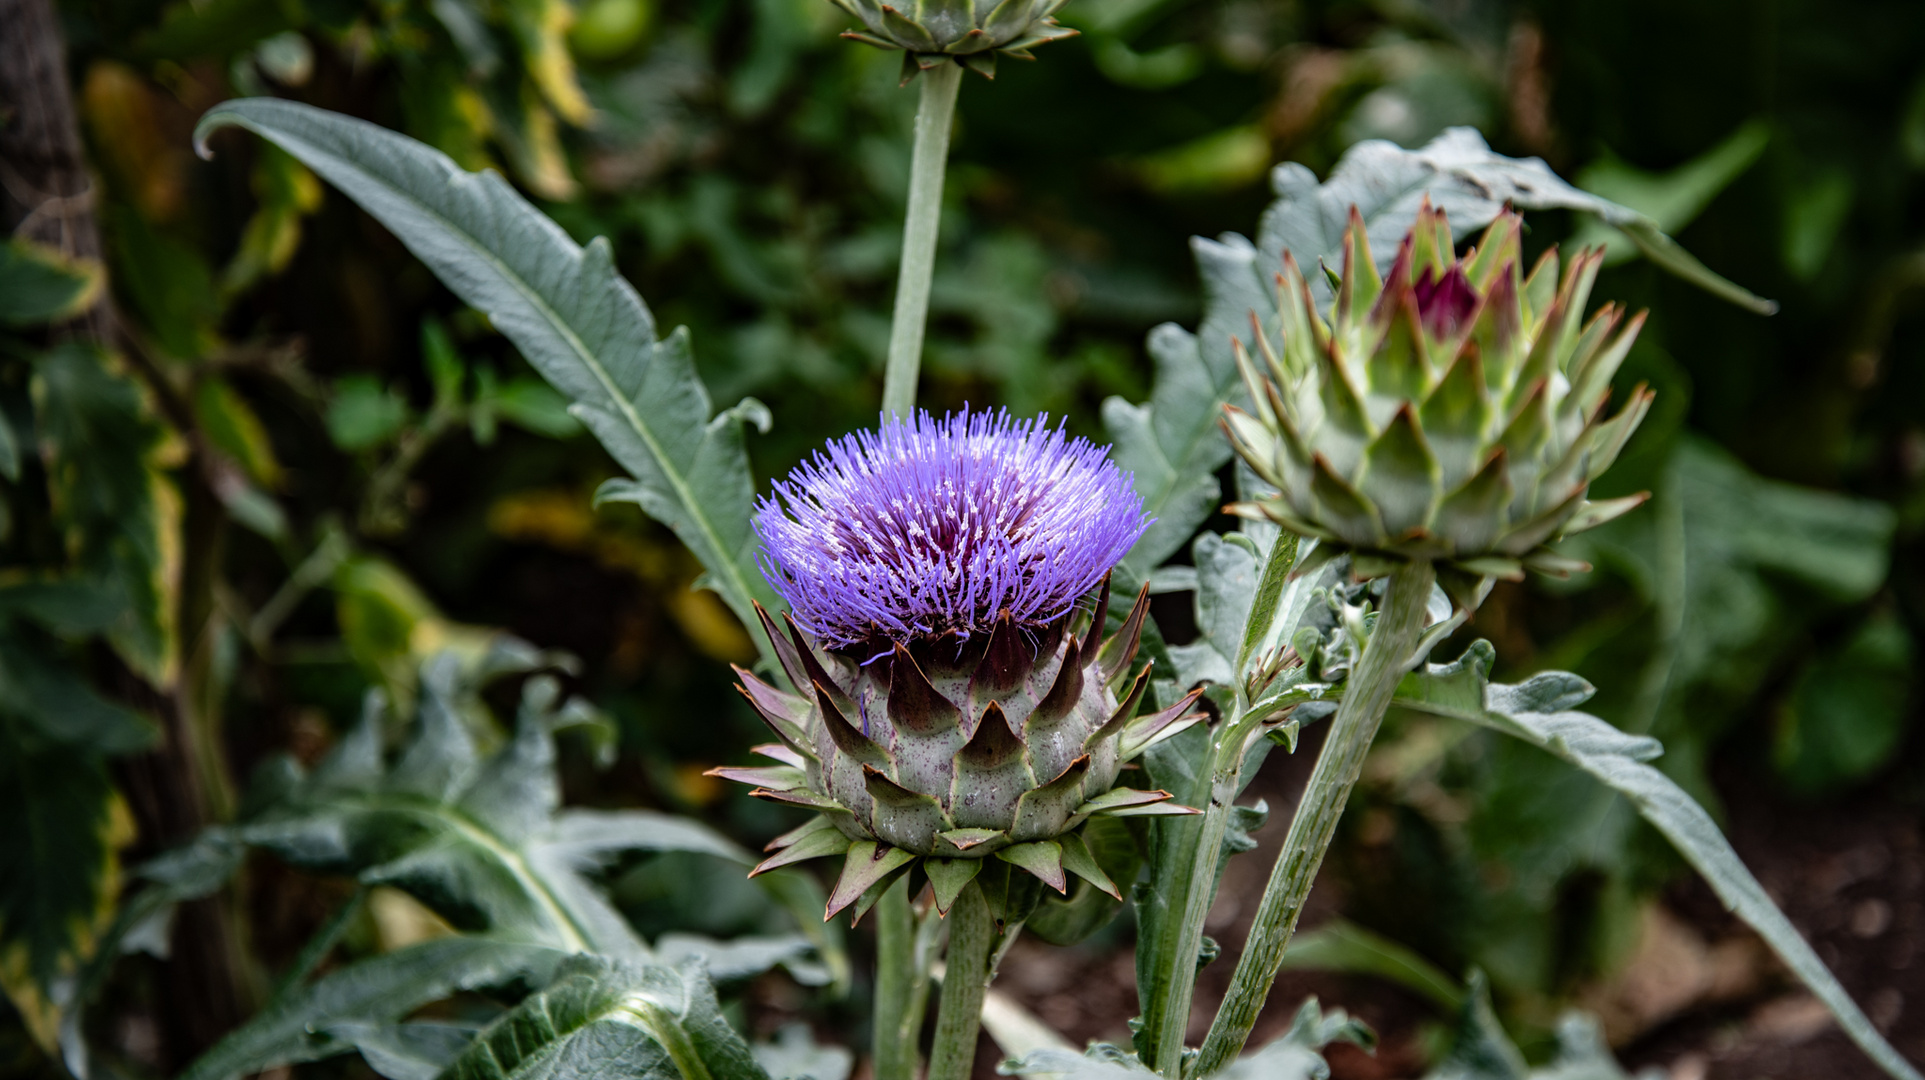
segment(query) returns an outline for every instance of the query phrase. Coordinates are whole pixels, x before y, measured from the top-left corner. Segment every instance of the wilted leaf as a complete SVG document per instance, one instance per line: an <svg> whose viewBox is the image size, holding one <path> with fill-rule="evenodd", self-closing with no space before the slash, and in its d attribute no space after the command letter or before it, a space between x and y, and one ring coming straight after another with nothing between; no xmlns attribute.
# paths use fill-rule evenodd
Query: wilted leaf
<svg viewBox="0 0 1925 1080"><path fill-rule="evenodd" d="M1709 815L1684 790L1648 763L1663 751L1655 740L1623 733L1591 715L1570 710L1588 696L1588 684L1564 672L1543 673L1517 686L1488 683L1494 648L1478 640L1453 665L1429 665L1403 679L1393 707L1468 721L1527 741L1580 768L1620 794L1702 875L1731 911L1750 925L1833 1014L1847 1035L1894 1078L1920 1080L1920 1074L1889 1045L1740 860Z"/></svg>

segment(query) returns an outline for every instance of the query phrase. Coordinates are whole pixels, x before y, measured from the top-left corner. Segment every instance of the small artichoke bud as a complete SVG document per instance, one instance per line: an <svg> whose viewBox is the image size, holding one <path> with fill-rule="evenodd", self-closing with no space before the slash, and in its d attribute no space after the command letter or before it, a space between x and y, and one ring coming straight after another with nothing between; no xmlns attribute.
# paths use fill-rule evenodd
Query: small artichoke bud
<svg viewBox="0 0 1925 1080"><path fill-rule="evenodd" d="M845 865L828 903L829 916L853 906L858 915L903 873L926 878L943 912L992 858L1062 892L1075 875L1121 898L1076 831L1091 817L1195 812L1171 805L1166 792L1114 787L1123 763L1200 720L1192 693L1167 708L1139 715L1151 675L1134 663L1149 606L1145 589L1116 633L1104 639L1110 570L1147 526L1129 480L1097 448L1036 423L1011 423L1005 414L961 414L937 422L927 415L845 440L791 474L757 510L765 574L791 607L785 629L757 608L792 693L738 668L741 690L778 739L757 749L773 767L716 769L713 774L755 785L754 796L819 811L810 823L776 841L757 873L809 858L840 855Z"/></svg>
<svg viewBox="0 0 1925 1080"><path fill-rule="evenodd" d="M1425 201L1387 276L1378 277L1362 219L1353 207L1328 318L1318 312L1301 271L1287 252L1279 279L1280 341L1257 330L1258 360L1237 343L1237 360L1252 399L1252 411L1229 407L1224 422L1238 454L1279 493L1230 508L1318 540L1326 558L1348 552L1358 577L1376 576L1401 559L1434 560L1441 582L1463 608L1474 608L1495 578L1520 579L1527 568L1562 576L1589 567L1548 549L1547 543L1609 521L1645 501L1645 494L1599 502L1586 501L1590 483L1611 466L1655 396L1640 384L1619 412L1606 416L1611 382L1645 319L1608 303L1587 321L1582 315L1604 252L1583 250L1561 268L1554 249L1523 274L1518 214L1500 214L1473 248L1458 258L1445 215Z"/></svg>
<svg viewBox="0 0 1925 1080"><path fill-rule="evenodd" d="M878 0L831 0L863 23L863 29L844 32L843 37L882 48L905 51L904 82L946 61L956 62L993 79L997 55L1033 60L1032 47L1077 35L1078 31L1059 25L1052 15L1066 0L898 0L894 5Z"/></svg>

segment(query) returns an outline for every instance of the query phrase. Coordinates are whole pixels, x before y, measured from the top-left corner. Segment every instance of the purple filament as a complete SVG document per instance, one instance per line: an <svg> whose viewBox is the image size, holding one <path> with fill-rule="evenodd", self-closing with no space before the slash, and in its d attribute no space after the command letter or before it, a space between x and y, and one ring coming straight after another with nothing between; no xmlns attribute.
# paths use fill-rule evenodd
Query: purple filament
<svg viewBox="0 0 1925 1080"><path fill-rule="evenodd" d="M847 647L873 640L977 633L1004 611L1025 622L1045 622L1066 613L1120 560L1149 525L1129 476L1107 460L1106 449L1045 426L1046 418L1013 422L1005 411L972 413L966 409L938 420L926 412L837 440L796 469L758 504L755 527L763 543L762 570L802 628L830 647Z"/></svg>

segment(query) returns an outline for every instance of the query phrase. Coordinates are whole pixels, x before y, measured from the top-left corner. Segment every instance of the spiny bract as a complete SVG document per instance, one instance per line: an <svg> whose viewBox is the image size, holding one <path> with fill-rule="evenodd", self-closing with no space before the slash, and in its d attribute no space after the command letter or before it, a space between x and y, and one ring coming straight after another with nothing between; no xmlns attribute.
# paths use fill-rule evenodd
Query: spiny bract
<svg viewBox="0 0 1925 1080"><path fill-rule="evenodd" d="M898 0L894 5L876 0L832 0L836 5L862 21L864 30L844 32L843 37L882 48L905 50L904 81L943 62L956 62L993 79L998 54L1017 59L1033 59L1030 48L1076 35L1079 31L1060 26L1052 16L1066 0Z"/></svg>
<svg viewBox="0 0 1925 1080"><path fill-rule="evenodd" d="M779 740L756 751L778 763L772 767L716 769L714 774L756 785L756 796L817 810L821 816L771 844L774 853L756 873L812 857L842 855L846 863L828 904L829 915L854 905L858 915L903 873L925 874L943 911L993 857L1063 891L1070 873L1118 895L1076 831L1090 816L1194 812L1168 803L1168 793L1113 787L1122 763L1197 721L1193 694L1158 712L1137 716L1150 682L1149 668L1132 671L1149 602L1144 590L1115 635L1103 640L1110 570L1148 525L1127 477L1087 442L1007 415L963 412L938 422L926 414L842 441L794 472L758 510L765 575L793 609L785 634L758 608L784 673L797 693L786 692L739 668L740 688Z"/></svg>
<svg viewBox="0 0 1925 1080"><path fill-rule="evenodd" d="M1302 273L1287 252L1280 279L1281 344L1274 346L1259 326L1260 368L1238 342L1237 357L1254 410L1227 409L1226 426L1240 456L1280 493L1231 508L1319 540L1324 552L1350 551L1360 577L1381 573L1396 559L1436 561L1440 580L1465 607L1474 607L1494 577L1519 578L1526 567L1560 575L1587 567L1546 549L1546 542L1593 527L1636 507L1646 495L1588 503L1588 485L1608 468L1649 408L1653 395L1640 384L1617 415L1605 418L1611 382L1645 318L1608 303L1586 322L1581 318L1604 252L1583 250L1560 271L1556 250L1546 253L1527 277L1521 272L1520 217L1511 211L1497 217L1474 248L1457 258L1446 216L1425 201L1386 278L1376 273L1362 220L1353 207L1328 322L1318 314Z"/></svg>

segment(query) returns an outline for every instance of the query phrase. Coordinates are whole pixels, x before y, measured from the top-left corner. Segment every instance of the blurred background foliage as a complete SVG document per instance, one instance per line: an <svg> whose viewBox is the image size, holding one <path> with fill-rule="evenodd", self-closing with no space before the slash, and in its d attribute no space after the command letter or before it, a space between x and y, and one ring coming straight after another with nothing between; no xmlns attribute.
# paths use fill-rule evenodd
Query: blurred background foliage
<svg viewBox="0 0 1925 1080"><path fill-rule="evenodd" d="M759 841L780 819L700 774L757 736L725 665L756 651L669 532L625 506L590 504L611 464L522 360L377 226L288 157L259 141L221 140L211 165L194 159L187 136L202 110L233 95L285 95L407 131L472 167L499 167L580 240L604 234L664 326L689 325L713 396L769 402L775 426L748 441L758 476L779 475L825 438L871 422L879 390L914 108L893 56L836 40L846 17L820 0L59 0L122 349L40 348L36 327L0 330L0 718L11 813L30 809L35 773L81 810L44 837L90 855L57 906L12 895L30 864L15 840L0 841L4 1060L44 1073L59 980L89 953L121 865L185 837L152 789L183 784L200 822L232 816L244 776L271 751L315 761L351 720L368 685L407 697L420 660L450 645L478 657L501 631L579 658L568 678L610 721L565 750L570 801L698 810ZM1740 4L1734 0L1077 0L1062 13L1083 35L962 94L922 398L931 408L996 401L1094 435L1102 398L1147 396L1146 330L1201 311L1185 237L1254 229L1272 162L1296 159L1323 173L1360 138L1417 145L1458 123L1655 219L1714 269L1783 305L1760 319L1653 270L1619 239L1597 293L1654 312L1621 379L1658 386L1658 406L1602 494L1654 490L1652 506L1572 545L1599 570L1568 582L1501 587L1466 632L1496 641L1503 679L1565 666L1598 684L1597 713L1666 744L1662 766L1714 806L1713 761L1789 800L1919 799L1918 640L1925 609L1925 320L1925 10L1910 2ZM1455 971L1482 965L1514 1020L1547 1032L1557 1004L1609 983L1678 867L1601 789L1541 783L1533 751L1409 722L1388 729L1338 860L1347 916ZM217 904L213 947L173 955L227 974L239 1010L326 908L272 892L288 875L261 872ZM237 1015L180 1023L166 978L133 964L106 1023L133 1073L170 1072ZM728 884L656 875L616 894L644 928L736 921ZM102 734L68 754L35 721L81 700ZM1537 214L1528 246L1615 240L1559 214ZM169 768L141 767L157 721L178 754ZM1157 608L1176 642L1184 603Z"/></svg>

